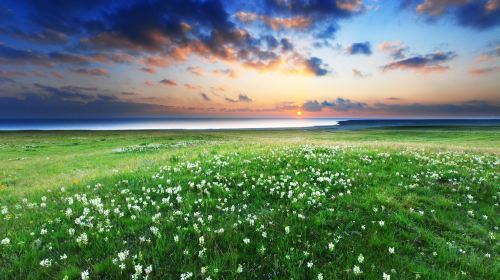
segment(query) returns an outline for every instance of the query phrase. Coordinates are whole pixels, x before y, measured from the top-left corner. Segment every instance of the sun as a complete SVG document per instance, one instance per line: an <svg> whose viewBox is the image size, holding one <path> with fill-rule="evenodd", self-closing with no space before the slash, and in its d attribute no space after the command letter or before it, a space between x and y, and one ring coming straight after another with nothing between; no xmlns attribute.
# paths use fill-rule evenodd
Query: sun
<svg viewBox="0 0 500 280"><path fill-rule="evenodd" d="M298 111L296 112L297 116L300 116L298 117L302 116L303 112L302 114L302 111Z"/></svg>

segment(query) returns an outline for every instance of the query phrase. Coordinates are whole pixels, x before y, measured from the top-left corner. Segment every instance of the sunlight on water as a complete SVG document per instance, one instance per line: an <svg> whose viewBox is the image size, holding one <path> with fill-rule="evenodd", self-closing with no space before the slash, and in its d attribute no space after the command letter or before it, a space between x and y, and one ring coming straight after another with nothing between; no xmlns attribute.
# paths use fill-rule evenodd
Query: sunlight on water
<svg viewBox="0 0 500 280"><path fill-rule="evenodd" d="M192 130L215 129L257 129L280 128L299 128L321 126L333 126L338 125L338 120L330 119L140 119L118 120L113 120L34 120L22 120L11 122L0 123L0 130Z"/></svg>

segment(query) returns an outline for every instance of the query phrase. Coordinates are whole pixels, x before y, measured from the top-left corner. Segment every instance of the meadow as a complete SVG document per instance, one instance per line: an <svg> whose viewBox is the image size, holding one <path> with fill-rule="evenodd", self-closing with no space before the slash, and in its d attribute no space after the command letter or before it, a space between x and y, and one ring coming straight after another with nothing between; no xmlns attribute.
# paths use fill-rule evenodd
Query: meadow
<svg viewBox="0 0 500 280"><path fill-rule="evenodd" d="M348 279L497 279L500 274L500 210L500 127L422 127L336 131L316 129L252 131L227 131L1 132L0 137L0 279Z"/></svg>

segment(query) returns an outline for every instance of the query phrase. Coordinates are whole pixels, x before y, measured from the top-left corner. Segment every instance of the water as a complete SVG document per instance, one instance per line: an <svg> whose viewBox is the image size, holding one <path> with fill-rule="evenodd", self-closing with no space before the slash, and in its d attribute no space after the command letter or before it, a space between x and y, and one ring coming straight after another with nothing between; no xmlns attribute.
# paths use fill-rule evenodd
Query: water
<svg viewBox="0 0 500 280"><path fill-rule="evenodd" d="M72 119L66 120L62 119L14 120L0 120L0 131L37 130L203 130L214 129L218 130L225 129L277 129L296 128L311 129L334 130L353 130L357 129L391 127L466 126L493 126L500 127L500 119L352 119L348 120L344 119L322 118L297 118L293 119L289 118L178 118L129 118L127 119Z"/></svg>
<svg viewBox="0 0 500 280"><path fill-rule="evenodd" d="M19 130L181 130L232 129L268 129L291 128L299 128L325 126L333 126L338 125L338 120L334 119L280 119L276 118L270 119L246 118L137 118L135 119L103 119L81 120L77 119L63 120L0 120L0 130L8 131Z"/></svg>

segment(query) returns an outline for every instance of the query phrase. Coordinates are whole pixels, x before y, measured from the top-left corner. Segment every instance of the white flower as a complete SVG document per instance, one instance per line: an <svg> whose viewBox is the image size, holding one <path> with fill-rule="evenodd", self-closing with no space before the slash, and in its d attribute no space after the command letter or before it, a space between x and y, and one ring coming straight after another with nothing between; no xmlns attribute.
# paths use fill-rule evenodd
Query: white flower
<svg viewBox="0 0 500 280"><path fill-rule="evenodd" d="M151 273L153 269L152 266L153 265L149 265L145 270L145 272L147 275Z"/></svg>
<svg viewBox="0 0 500 280"><path fill-rule="evenodd" d="M328 247L329 251L333 251L335 246L331 241L328 245Z"/></svg>
<svg viewBox="0 0 500 280"><path fill-rule="evenodd" d="M65 254L64 254L60 256L60 260L64 260L67 259L67 255Z"/></svg>
<svg viewBox="0 0 500 280"><path fill-rule="evenodd" d="M311 261L307 263L307 267L310 268L312 268L313 264L313 262Z"/></svg>
<svg viewBox="0 0 500 280"><path fill-rule="evenodd" d="M190 278L194 275L193 274L192 272L185 272L187 273L182 273L180 276L180 280L185 280Z"/></svg>
<svg viewBox="0 0 500 280"><path fill-rule="evenodd" d="M84 280L88 280L89 278L89 272L90 271L86 270L82 272L81 273L81 279Z"/></svg>
<svg viewBox="0 0 500 280"><path fill-rule="evenodd" d="M285 228L285 233L288 234L290 233L290 228L291 227L287 226Z"/></svg>
<svg viewBox="0 0 500 280"><path fill-rule="evenodd" d="M76 240L79 245L86 245L88 242L88 238L86 233L82 233Z"/></svg>
<svg viewBox="0 0 500 280"><path fill-rule="evenodd" d="M364 259L364 256L361 254L360 254L357 259L359 263L363 263Z"/></svg>
<svg viewBox="0 0 500 280"><path fill-rule="evenodd" d="M178 235L175 235L174 237L174 241L176 244L179 240L179 239Z"/></svg>
<svg viewBox="0 0 500 280"><path fill-rule="evenodd" d="M140 275L142 272L142 265L138 264L139 265L135 265L134 268L136 274Z"/></svg>
<svg viewBox="0 0 500 280"><path fill-rule="evenodd" d="M45 259L41 261L40 264L42 267L50 267L52 263L53 262L49 259Z"/></svg>
<svg viewBox="0 0 500 280"><path fill-rule="evenodd" d="M395 249L393 247L389 247L388 250L389 254L394 254L395 253Z"/></svg>
<svg viewBox="0 0 500 280"><path fill-rule="evenodd" d="M244 238L243 241L245 244L249 244L250 243L250 239L248 238Z"/></svg>
<svg viewBox="0 0 500 280"><path fill-rule="evenodd" d="M385 222L381 220L381 221L378 222L379 226L382 227L385 225Z"/></svg>
<svg viewBox="0 0 500 280"><path fill-rule="evenodd" d="M3 239L2 239L0 243L2 244L0 245L6 245L10 244L10 239L9 238L5 238Z"/></svg>
<svg viewBox="0 0 500 280"><path fill-rule="evenodd" d="M323 280L323 275L324 274L320 273L317 275L317 279L319 280Z"/></svg>
<svg viewBox="0 0 500 280"><path fill-rule="evenodd" d="M71 228L67 230L69 231L68 232L70 236L74 235L75 231L75 229Z"/></svg>
<svg viewBox="0 0 500 280"><path fill-rule="evenodd" d="M122 262L124 262L128 256L129 255L129 251L127 250L123 251L118 253L118 259Z"/></svg>
<svg viewBox="0 0 500 280"><path fill-rule="evenodd" d="M491 258L491 254L490 253L486 253L485 256L487 258Z"/></svg>
<svg viewBox="0 0 500 280"><path fill-rule="evenodd" d="M358 275L362 273L361 268L360 270L359 266L355 265L353 268L353 273L356 275Z"/></svg>
<svg viewBox="0 0 500 280"><path fill-rule="evenodd" d="M159 229L157 227L153 226L152 227L151 225L150 230L153 234L153 235L157 236L159 233Z"/></svg>
<svg viewBox="0 0 500 280"><path fill-rule="evenodd" d="M237 273L242 273L243 271L243 266L240 264L239 264L237 269Z"/></svg>
<svg viewBox="0 0 500 280"><path fill-rule="evenodd" d="M67 208L66 212L65 213L66 216L69 217L72 215L72 209L71 208Z"/></svg>
<svg viewBox="0 0 500 280"><path fill-rule="evenodd" d="M390 280L391 278L391 276L390 275L385 273L384 271L382 276L383 280Z"/></svg>

